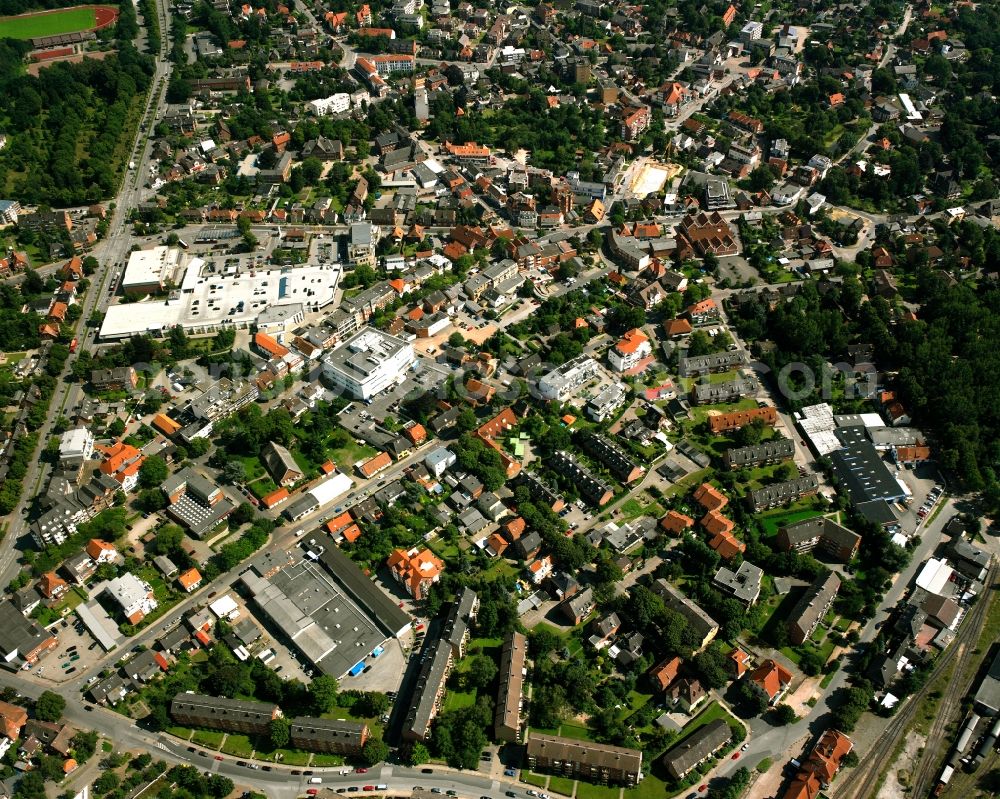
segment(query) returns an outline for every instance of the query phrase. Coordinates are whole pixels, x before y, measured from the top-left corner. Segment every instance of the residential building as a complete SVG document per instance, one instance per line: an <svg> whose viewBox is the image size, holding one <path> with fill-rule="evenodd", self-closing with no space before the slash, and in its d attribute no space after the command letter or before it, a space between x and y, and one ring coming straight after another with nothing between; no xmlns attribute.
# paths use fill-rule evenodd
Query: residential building
<svg viewBox="0 0 1000 799"><path fill-rule="evenodd" d="M760 593L763 577L763 570L747 561L743 561L735 572L724 566L719 569L713 579L713 585L723 593L733 597L742 603L745 607L749 607L756 603Z"/></svg>
<svg viewBox="0 0 1000 799"><path fill-rule="evenodd" d="M597 362L591 357L584 355L580 355L555 368L537 379L537 387L542 400L557 400L563 403L585 384L598 377L601 371Z"/></svg>
<svg viewBox="0 0 1000 799"><path fill-rule="evenodd" d="M697 649L701 649L708 645L717 635L719 628L718 623L713 619L699 606L664 579L659 577L651 586L651 590L661 598L668 609L681 615L701 642Z"/></svg>
<svg viewBox="0 0 1000 799"><path fill-rule="evenodd" d="M530 766L533 770L550 771L566 777L604 784L616 783L632 786L642 779L642 752L638 750L532 732L528 734L526 745L526 755Z"/></svg>
<svg viewBox="0 0 1000 799"><path fill-rule="evenodd" d="M292 746L301 750L351 756L359 756L371 732L366 723L304 716L293 718L290 727L290 741Z"/></svg>
<svg viewBox="0 0 1000 799"><path fill-rule="evenodd" d="M101 473L110 477L118 482L123 492L128 493L134 489L138 482L139 470L145 458L141 451L129 444L120 441L111 446L95 445L96 449L102 453L104 457L99 467Z"/></svg>
<svg viewBox="0 0 1000 799"><path fill-rule="evenodd" d="M91 371L90 382L94 390L99 392L110 391L129 391L135 388L138 382L138 376L135 369L131 366L125 367L116 367L109 369L95 369Z"/></svg>
<svg viewBox="0 0 1000 799"><path fill-rule="evenodd" d="M724 719L715 719L697 730L667 752L663 757L663 764L669 774L676 780L680 780L687 776L691 771L714 755L730 742L733 732Z"/></svg>
<svg viewBox="0 0 1000 799"><path fill-rule="evenodd" d="M414 348L412 344L398 337L372 329L363 329L323 359L323 374L336 390L340 390L354 398L366 401L400 381L416 360Z"/></svg>
<svg viewBox="0 0 1000 799"><path fill-rule="evenodd" d="M625 372L637 366L642 360L650 355L652 350L649 338L640 329L632 329L625 334L608 352L609 363L616 372Z"/></svg>
<svg viewBox="0 0 1000 799"><path fill-rule="evenodd" d="M724 460L727 467L731 470L756 467L766 465L779 463L794 457L795 451L794 443L791 439L781 438L775 438L757 445L733 448L725 453Z"/></svg>
<svg viewBox="0 0 1000 799"><path fill-rule="evenodd" d="M411 698L411 703L403 723L402 734L403 740L414 741L426 741L430 738L432 722L442 707L446 688L446 682L454 663L452 647L443 639L437 638L432 641L424 651L423 660Z"/></svg>
<svg viewBox="0 0 1000 799"><path fill-rule="evenodd" d="M501 651L498 676L498 694L494 719L494 738L505 743L519 743L522 719L521 715L524 678L527 670L527 640L525 635L513 630L505 638Z"/></svg>
<svg viewBox="0 0 1000 799"><path fill-rule="evenodd" d="M128 622L133 625L138 624L147 615L158 607L152 587L129 571L107 582L105 590L117 603Z"/></svg>
<svg viewBox="0 0 1000 799"><path fill-rule="evenodd" d="M422 599L427 589L434 583L438 581L444 568L444 563L428 549L420 549L415 547L409 550L397 549L392 552L387 562L388 567L396 580L404 585L408 593L416 600Z"/></svg>
<svg viewBox="0 0 1000 799"><path fill-rule="evenodd" d="M718 383L699 383L692 387L689 397L692 404L696 405L729 403L736 402L745 397L754 394L757 389L757 383L751 378L747 377Z"/></svg>
<svg viewBox="0 0 1000 799"><path fill-rule="evenodd" d="M808 757L804 759L798 771L789 784L782 799L816 799L832 782L845 758L853 749L853 742L843 733L834 729L827 729L822 734Z"/></svg>
<svg viewBox="0 0 1000 799"><path fill-rule="evenodd" d="M284 487L294 484L304 478L304 473L288 449L278 443L269 441L265 444L261 453L261 457L272 478L277 485Z"/></svg>
<svg viewBox="0 0 1000 799"><path fill-rule="evenodd" d="M755 688L771 706L777 703L784 694L791 682L792 676L789 671L772 659L767 659L747 676Z"/></svg>
<svg viewBox="0 0 1000 799"><path fill-rule="evenodd" d="M60 436L59 447L59 457L61 465L67 467L80 467L93 456L95 437L88 428L76 428L65 432Z"/></svg>
<svg viewBox="0 0 1000 799"><path fill-rule="evenodd" d="M750 496L750 502L755 511L781 506L794 501L802 497L817 493L819 484L816 475L810 474L791 480L773 484L751 491Z"/></svg>
<svg viewBox="0 0 1000 799"><path fill-rule="evenodd" d="M738 368L744 364L744 355L737 350L698 356L681 356L678 360L678 375L683 378L694 378L713 373L727 372Z"/></svg>
<svg viewBox="0 0 1000 799"><path fill-rule="evenodd" d="M812 634L815 628L825 615L833 603L842 583L835 573L831 572L824 577L820 577L811 585L806 588L805 592L789 614L788 625L789 638L794 645L803 644Z"/></svg>
<svg viewBox="0 0 1000 799"><path fill-rule="evenodd" d="M709 214L702 212L695 215L688 215L682 221L678 229L678 235L682 237L698 255L703 257L709 253L718 257L737 254L739 250L736 241L728 224L718 211L713 211Z"/></svg>
<svg viewBox="0 0 1000 799"><path fill-rule="evenodd" d="M198 569L193 567L178 575L177 580L182 589L188 593L194 592L202 585L203 579Z"/></svg>
<svg viewBox="0 0 1000 799"><path fill-rule="evenodd" d="M709 428L714 436L735 431L755 422L759 421L766 426L773 426L777 423L778 417L777 410L772 405L747 410L728 413L719 414L708 417Z"/></svg>
<svg viewBox="0 0 1000 799"><path fill-rule="evenodd" d="M227 378L222 378L204 389L197 397L192 400L189 408L193 416L201 422L211 422L228 417L256 400L260 392L253 381L235 382ZM201 435L206 436L211 433L211 424L200 429Z"/></svg>
<svg viewBox="0 0 1000 799"><path fill-rule="evenodd" d="M810 552L818 548L825 554L842 562L849 562L857 552L860 545L861 537L829 517L819 516L779 528L775 541L777 548L786 551Z"/></svg>
<svg viewBox="0 0 1000 799"><path fill-rule="evenodd" d="M590 433L583 436L581 440L581 446L584 452L602 464L612 475L618 481L627 484L641 478L645 473L645 469L637 464L624 450L605 436L599 433Z"/></svg>
<svg viewBox="0 0 1000 799"><path fill-rule="evenodd" d="M172 700L170 710L171 716L176 723L188 727L212 729L226 732L267 736L269 732L271 722L283 715L280 709L276 704L240 700L223 697L216 697L192 693L178 693Z"/></svg>
<svg viewBox="0 0 1000 799"><path fill-rule="evenodd" d="M595 507L601 507L611 500L614 495L612 488L579 463L572 455L564 451L559 451L552 456L549 465L553 470L575 486L584 500Z"/></svg>

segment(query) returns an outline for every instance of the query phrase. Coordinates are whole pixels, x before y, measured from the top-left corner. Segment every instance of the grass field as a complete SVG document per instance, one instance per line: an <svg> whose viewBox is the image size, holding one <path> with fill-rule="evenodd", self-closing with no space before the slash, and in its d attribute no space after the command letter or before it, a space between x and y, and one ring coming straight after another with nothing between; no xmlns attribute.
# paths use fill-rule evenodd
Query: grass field
<svg viewBox="0 0 1000 799"><path fill-rule="evenodd" d="M0 38L27 39L35 37L58 35L91 29L96 25L96 15L92 6L54 11L44 14L31 14L0 18Z"/></svg>

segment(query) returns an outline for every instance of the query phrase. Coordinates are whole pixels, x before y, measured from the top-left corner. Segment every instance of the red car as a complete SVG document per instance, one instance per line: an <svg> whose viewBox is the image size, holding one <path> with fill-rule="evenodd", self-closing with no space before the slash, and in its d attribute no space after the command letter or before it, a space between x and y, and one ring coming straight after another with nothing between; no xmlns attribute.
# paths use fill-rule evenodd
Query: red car
<svg viewBox="0 0 1000 799"><path fill-rule="evenodd" d="M220 755L216 755L214 759L218 761L222 761L225 759Z"/></svg>
<svg viewBox="0 0 1000 799"><path fill-rule="evenodd" d="M699 792L704 792L707 790L708 786L707 784L702 784L698 789Z"/></svg>
<svg viewBox="0 0 1000 799"><path fill-rule="evenodd" d="M367 785L363 787L363 791L368 792L374 791L376 786L372 785Z"/></svg>
<svg viewBox="0 0 1000 799"><path fill-rule="evenodd" d="M734 752L731 758L734 761L739 759L740 757L740 752Z"/></svg>
<svg viewBox="0 0 1000 799"><path fill-rule="evenodd" d="M356 773L360 774L364 774L368 772L368 768L361 767L356 769Z"/></svg>
<svg viewBox="0 0 1000 799"><path fill-rule="evenodd" d="M308 789L306 793L311 796L314 796L318 794L318 789L313 788L309 789Z"/></svg>

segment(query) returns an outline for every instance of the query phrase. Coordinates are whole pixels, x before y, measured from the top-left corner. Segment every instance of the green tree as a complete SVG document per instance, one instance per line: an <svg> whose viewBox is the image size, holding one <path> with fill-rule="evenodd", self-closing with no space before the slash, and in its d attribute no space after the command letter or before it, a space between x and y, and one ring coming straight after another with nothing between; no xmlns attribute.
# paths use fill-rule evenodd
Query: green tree
<svg viewBox="0 0 1000 799"><path fill-rule="evenodd" d="M781 726L786 726L795 722L797 718L794 710L789 704L781 703L774 709L774 717L777 724Z"/></svg>
<svg viewBox="0 0 1000 799"><path fill-rule="evenodd" d="M389 753L389 747L382 739L370 738L365 744L362 751L362 760L368 766L374 766L388 759Z"/></svg>
<svg viewBox="0 0 1000 799"><path fill-rule="evenodd" d="M327 675L319 675L312 680L308 689L313 706L318 715L328 712L337 705L339 686L336 679Z"/></svg>
<svg viewBox="0 0 1000 799"><path fill-rule="evenodd" d="M405 762L409 765L415 767L427 763L430 759L430 752L424 744L417 742L409 746L405 754Z"/></svg>
<svg viewBox="0 0 1000 799"><path fill-rule="evenodd" d="M58 722L61 718L66 706L66 701L62 696L46 689L35 702L35 714L38 719L42 721L53 722Z"/></svg>
<svg viewBox="0 0 1000 799"><path fill-rule="evenodd" d="M290 720L286 717L280 716L271 720L269 727L269 736L271 744L274 748L282 748L288 745L290 738Z"/></svg>
<svg viewBox="0 0 1000 799"><path fill-rule="evenodd" d="M468 673L468 680L470 685L481 690L489 687L495 678L497 673L497 665L491 658L484 656L478 656L472 660Z"/></svg>
<svg viewBox="0 0 1000 799"><path fill-rule="evenodd" d="M166 479L169 473L167 465L163 457L152 455L145 458L139 470L139 484L144 488L150 488L159 487Z"/></svg>

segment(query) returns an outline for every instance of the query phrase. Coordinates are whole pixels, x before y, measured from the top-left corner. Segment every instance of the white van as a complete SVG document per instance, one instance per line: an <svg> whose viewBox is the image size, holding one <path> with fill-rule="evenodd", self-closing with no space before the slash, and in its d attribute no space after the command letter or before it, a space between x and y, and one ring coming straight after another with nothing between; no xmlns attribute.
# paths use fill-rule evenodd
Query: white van
<svg viewBox="0 0 1000 799"><path fill-rule="evenodd" d="M387 784L378 784L374 787L379 791L383 791L388 790L388 788Z"/></svg>
<svg viewBox="0 0 1000 799"><path fill-rule="evenodd" d="M321 777L312 777L308 780L310 784L322 784L323 781Z"/></svg>
<svg viewBox="0 0 1000 799"><path fill-rule="evenodd" d="M302 537L305 533L305 529L299 529L294 533L294 537L298 538Z"/></svg>

